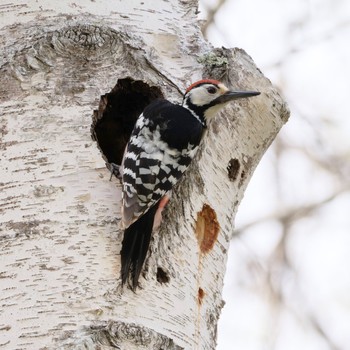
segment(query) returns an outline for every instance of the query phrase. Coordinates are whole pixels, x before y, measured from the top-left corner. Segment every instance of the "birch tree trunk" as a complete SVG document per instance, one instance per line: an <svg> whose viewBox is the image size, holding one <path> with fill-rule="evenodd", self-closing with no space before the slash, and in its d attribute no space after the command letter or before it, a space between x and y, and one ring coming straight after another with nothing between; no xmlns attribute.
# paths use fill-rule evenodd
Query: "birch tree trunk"
<svg viewBox="0 0 350 350"><path fill-rule="evenodd" d="M83 1L14 0L0 6L0 26L1 36L0 69L1 195L0 349L215 349L217 321L223 304L221 295L228 247L233 231L234 216L249 180L260 159L289 115L285 103L246 53L239 49L214 49L203 39L196 19L197 1ZM135 293L119 285L121 234L118 226L121 194L119 181L115 178L111 180L105 162L118 162L136 116L151 100L160 96L180 102L185 86L203 77L217 78L236 88L262 91L261 96L230 105L212 124L195 161L176 189L159 232L154 233L140 288Z"/></svg>

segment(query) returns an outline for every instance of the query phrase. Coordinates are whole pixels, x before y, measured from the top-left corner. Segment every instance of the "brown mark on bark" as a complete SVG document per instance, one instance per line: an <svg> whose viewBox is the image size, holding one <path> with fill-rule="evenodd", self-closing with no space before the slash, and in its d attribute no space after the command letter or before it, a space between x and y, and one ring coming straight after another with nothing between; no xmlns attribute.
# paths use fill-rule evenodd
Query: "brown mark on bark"
<svg viewBox="0 0 350 350"><path fill-rule="evenodd" d="M198 302L201 306L204 297L205 295L205 294L204 290L200 287L199 286L198 293Z"/></svg>
<svg viewBox="0 0 350 350"><path fill-rule="evenodd" d="M197 214L196 229L196 235L200 250L201 253L208 253L213 247L217 239L220 227L217 218L216 213L208 204L204 204L201 211Z"/></svg>

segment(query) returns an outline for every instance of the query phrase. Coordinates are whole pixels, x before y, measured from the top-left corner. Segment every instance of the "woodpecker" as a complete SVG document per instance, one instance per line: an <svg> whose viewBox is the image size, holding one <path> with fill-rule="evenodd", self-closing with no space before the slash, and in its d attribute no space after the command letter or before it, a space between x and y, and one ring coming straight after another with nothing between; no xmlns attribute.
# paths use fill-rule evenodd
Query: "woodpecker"
<svg viewBox="0 0 350 350"><path fill-rule="evenodd" d="M210 119L229 102L236 99L260 95L258 91L231 91L222 83L216 80L206 79L194 83L187 89L184 95L182 105L174 104L164 99L154 101L145 108L143 112L138 118L126 148L121 167L122 181L122 224L124 231L121 253L121 281L123 286L127 281L131 289L135 291L138 285L138 280L148 251L156 213L164 207L168 199L167 195L185 172L197 151Z"/></svg>

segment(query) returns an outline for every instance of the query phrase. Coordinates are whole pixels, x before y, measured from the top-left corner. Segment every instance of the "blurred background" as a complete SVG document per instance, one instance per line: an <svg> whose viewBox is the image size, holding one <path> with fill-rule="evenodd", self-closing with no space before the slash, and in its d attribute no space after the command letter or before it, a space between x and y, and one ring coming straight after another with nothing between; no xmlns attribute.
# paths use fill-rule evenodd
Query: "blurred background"
<svg viewBox="0 0 350 350"><path fill-rule="evenodd" d="M208 21L203 27L204 36L215 46L242 47L255 61L257 65L280 91L287 101L291 110L291 117L260 163L249 185L236 219L236 230L231 245L224 289L225 305L219 323L218 350L335 350L350 349L350 117L350 96L350 0L200 0L200 17Z"/></svg>

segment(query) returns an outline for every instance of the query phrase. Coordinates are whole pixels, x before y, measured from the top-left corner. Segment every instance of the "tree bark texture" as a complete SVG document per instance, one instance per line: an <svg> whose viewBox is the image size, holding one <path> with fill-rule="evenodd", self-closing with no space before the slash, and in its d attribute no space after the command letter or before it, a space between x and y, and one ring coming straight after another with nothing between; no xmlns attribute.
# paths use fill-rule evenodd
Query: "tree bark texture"
<svg viewBox="0 0 350 350"><path fill-rule="evenodd" d="M228 247L233 231L234 216L249 180L261 157L290 115L283 100L245 52L239 49L213 49L202 37L196 18L197 1L67 1L27 1L17 0L0 5L0 133L1 137L0 220L1 269L0 274L0 349L215 349L217 321L223 304L221 295ZM194 163L176 188L159 231L154 233L140 288L135 294L128 289L121 290L119 277L121 238L119 227L121 188L116 177L109 181L110 175L105 163L118 159L136 114L152 99L161 96L180 103L185 86L203 77L219 79L236 88L262 91L259 97L232 104L212 122ZM121 117L124 109L133 111L126 123Z"/></svg>

